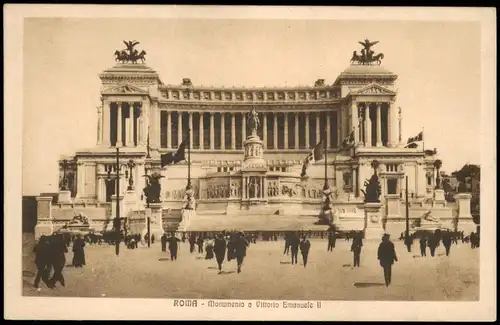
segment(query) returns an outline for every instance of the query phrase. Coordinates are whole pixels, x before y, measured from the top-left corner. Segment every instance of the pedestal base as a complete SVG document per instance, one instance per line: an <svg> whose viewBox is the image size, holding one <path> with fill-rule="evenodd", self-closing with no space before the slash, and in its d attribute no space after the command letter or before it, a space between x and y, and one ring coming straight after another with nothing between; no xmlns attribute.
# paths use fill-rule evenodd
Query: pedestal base
<svg viewBox="0 0 500 325"><path fill-rule="evenodd" d="M381 240L381 239L385 232L382 227L378 228L366 228L364 232L365 236L365 239L370 240Z"/></svg>
<svg viewBox="0 0 500 325"><path fill-rule="evenodd" d="M40 221L35 227L35 238L36 240L40 238L42 235L51 236L54 231L54 226L52 222L50 221Z"/></svg>
<svg viewBox="0 0 500 325"><path fill-rule="evenodd" d="M196 216L196 210L191 210L183 209L181 212L182 219L178 227L178 231L182 231L180 232L186 231L186 230L189 225L191 218Z"/></svg>
<svg viewBox="0 0 500 325"><path fill-rule="evenodd" d="M71 202L71 191L61 190L58 195L58 203L67 203Z"/></svg>
<svg viewBox="0 0 500 325"><path fill-rule="evenodd" d="M433 206L436 207L446 207L445 193L443 189L435 189L434 191L434 195Z"/></svg>
<svg viewBox="0 0 500 325"><path fill-rule="evenodd" d="M150 219L150 226L151 236L155 235L155 242L160 240L160 238L164 233L162 221L162 203L150 203L150 208L146 210L146 225L145 229L142 233L147 233L148 229L147 220L148 216Z"/></svg>
<svg viewBox="0 0 500 325"><path fill-rule="evenodd" d="M384 230L382 224L382 215L381 210L382 204L377 202L370 202L365 204L365 227L364 231L365 235L365 239L381 239L382 235L384 234Z"/></svg>

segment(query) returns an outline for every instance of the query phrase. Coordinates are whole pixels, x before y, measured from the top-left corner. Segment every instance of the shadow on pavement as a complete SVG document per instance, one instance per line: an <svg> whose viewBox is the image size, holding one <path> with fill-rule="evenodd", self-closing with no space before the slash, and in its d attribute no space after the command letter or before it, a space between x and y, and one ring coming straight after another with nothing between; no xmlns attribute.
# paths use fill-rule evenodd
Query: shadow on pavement
<svg viewBox="0 0 500 325"><path fill-rule="evenodd" d="M235 271L221 271L217 274L222 275L226 275L235 273Z"/></svg>
<svg viewBox="0 0 500 325"><path fill-rule="evenodd" d="M206 268L208 269L218 269L218 267L210 266L208 267Z"/></svg>
<svg viewBox="0 0 500 325"><path fill-rule="evenodd" d="M158 261L168 261L171 259L167 258L159 258Z"/></svg>
<svg viewBox="0 0 500 325"><path fill-rule="evenodd" d="M280 261L280 264L291 264L291 262L289 261Z"/></svg>
<svg viewBox="0 0 500 325"><path fill-rule="evenodd" d="M343 264L342 267L352 267L352 264Z"/></svg>
<svg viewBox="0 0 500 325"><path fill-rule="evenodd" d="M353 286L357 288L365 288L374 287L385 286L385 284L383 283L365 282L357 282L356 284L355 282Z"/></svg>

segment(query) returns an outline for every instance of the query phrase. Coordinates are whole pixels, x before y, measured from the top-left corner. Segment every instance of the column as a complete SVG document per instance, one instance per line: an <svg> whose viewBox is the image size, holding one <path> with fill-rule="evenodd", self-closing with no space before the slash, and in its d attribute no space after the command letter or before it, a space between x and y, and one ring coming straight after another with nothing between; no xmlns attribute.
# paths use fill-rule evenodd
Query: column
<svg viewBox="0 0 500 325"><path fill-rule="evenodd" d="M387 138L388 136L387 142L387 146L390 147L394 147L393 138L392 126L393 116L393 109L391 103L387 103Z"/></svg>
<svg viewBox="0 0 500 325"><path fill-rule="evenodd" d="M306 148L309 148L310 144L309 133L310 135L309 128L309 114L307 111L305 114L306 119L305 126L305 134L306 138L305 145L306 143Z"/></svg>
<svg viewBox="0 0 500 325"><path fill-rule="evenodd" d="M381 127L381 103L379 102L377 103L376 104L377 115L376 118L377 118L376 123L376 145L377 147L381 147L382 146Z"/></svg>
<svg viewBox="0 0 500 325"><path fill-rule="evenodd" d="M204 114L203 112L199 112L199 146L200 150L203 150L204 148Z"/></svg>
<svg viewBox="0 0 500 325"><path fill-rule="evenodd" d="M263 146L265 150L267 147L267 114L265 113L263 113Z"/></svg>
<svg viewBox="0 0 500 325"><path fill-rule="evenodd" d="M233 151L236 147L235 130L235 114L233 113L230 114L231 118L231 149L233 149Z"/></svg>
<svg viewBox="0 0 500 325"><path fill-rule="evenodd" d="M161 128L161 124L160 111L158 107L158 103L154 104L156 105L150 105L150 108L151 106L153 111L152 115L154 115L155 119L155 125L153 138L154 138L156 148L160 148L161 146L161 131L160 133Z"/></svg>
<svg viewBox="0 0 500 325"><path fill-rule="evenodd" d="M326 133L327 149L330 149L331 147L331 116L330 112L325 112L326 120Z"/></svg>
<svg viewBox="0 0 500 325"><path fill-rule="evenodd" d="M273 116L273 123L274 121L273 128L273 149L278 149L278 136L277 113L274 113Z"/></svg>
<svg viewBox="0 0 500 325"><path fill-rule="evenodd" d="M99 147L102 143L103 133L102 112L102 106L97 106L97 112L98 116L97 123L97 144Z"/></svg>
<svg viewBox="0 0 500 325"><path fill-rule="evenodd" d="M246 197L247 188L246 183L246 177L243 177L242 180L242 198L245 199Z"/></svg>
<svg viewBox="0 0 500 325"><path fill-rule="evenodd" d="M402 135L402 110L403 109L399 108L398 113L399 130L398 141L400 146L403 145L404 145Z"/></svg>
<svg viewBox="0 0 500 325"><path fill-rule="evenodd" d="M117 109L118 112L117 117L117 140L116 147L120 147L123 145L122 140L122 103L118 101L117 106L118 104Z"/></svg>
<svg viewBox="0 0 500 325"><path fill-rule="evenodd" d="M75 195L79 198L84 197L84 193L85 177L84 173L85 169L83 162L78 162L77 165L77 185L76 192L78 193Z"/></svg>
<svg viewBox="0 0 500 325"><path fill-rule="evenodd" d="M242 147L243 149L246 138L246 118L245 113L242 113ZM263 125L264 127L265 130L265 125Z"/></svg>
<svg viewBox="0 0 500 325"><path fill-rule="evenodd" d="M220 113L220 124L221 126L220 131L221 137L220 135L221 141L221 149L224 150L225 148L225 118L224 113Z"/></svg>
<svg viewBox="0 0 500 325"><path fill-rule="evenodd" d="M316 117L316 143L318 143L320 141L322 133L320 131L320 116L319 112L317 112L315 113Z"/></svg>
<svg viewBox="0 0 500 325"><path fill-rule="evenodd" d="M354 143L357 144L358 144L360 139L358 138L358 134L359 132L357 131L358 127L356 125L359 123L358 118L358 106L356 101L353 101L351 104L351 122L350 129L348 132L349 135L350 133L350 132L354 131Z"/></svg>
<svg viewBox="0 0 500 325"><path fill-rule="evenodd" d="M343 140L342 128L343 128L341 109L339 106L339 110L337 112L337 122L335 126L335 132L337 132L337 147L340 147L341 143Z"/></svg>
<svg viewBox="0 0 500 325"><path fill-rule="evenodd" d="M172 133L171 127L172 123L171 118L171 112L169 111L167 111L167 148L170 149L171 149L171 131Z"/></svg>
<svg viewBox="0 0 500 325"><path fill-rule="evenodd" d="M193 114L192 112L188 112L188 118L189 136L189 148L192 149L193 147L193 126L192 122L193 118L192 114Z"/></svg>
<svg viewBox="0 0 500 325"><path fill-rule="evenodd" d="M284 149L288 149L288 114L289 113L285 112L284 123Z"/></svg>
<svg viewBox="0 0 500 325"><path fill-rule="evenodd" d="M139 123L140 127L139 128L140 134L139 138L140 138L141 145L145 145L147 142L148 136L151 136L150 132L155 132L154 123L151 131L150 128L150 119L154 121L155 117L151 115L150 109L150 105L149 101L143 101L141 107L141 115ZM155 139L156 139L154 135L152 139L150 137L150 146L152 141L154 146Z"/></svg>
<svg viewBox="0 0 500 325"><path fill-rule="evenodd" d="M372 144L371 139L372 139L371 134L371 126L370 111L370 107L369 103L367 103L365 109L365 146L367 147L371 147Z"/></svg>
<svg viewBox="0 0 500 325"><path fill-rule="evenodd" d="M180 145L183 140L182 135L183 137L182 132L183 127L182 124L182 112L179 111L178 114L178 142L177 142L179 147Z"/></svg>
<svg viewBox="0 0 500 325"><path fill-rule="evenodd" d="M110 122L111 124L110 117L110 104L108 100L103 100L103 108L102 106L103 111L102 113L103 117L102 130L102 134L103 142L104 146L110 146Z"/></svg>
<svg viewBox="0 0 500 325"><path fill-rule="evenodd" d="M265 193L264 190L264 179L266 178L262 177L260 179L260 196L258 197L263 198L264 198Z"/></svg>
<svg viewBox="0 0 500 325"><path fill-rule="evenodd" d="M134 146L134 120L134 104L133 102L129 102L129 127L127 131L126 141L127 143L127 147L131 147Z"/></svg>
<svg viewBox="0 0 500 325"><path fill-rule="evenodd" d="M295 133L294 135L295 137L295 149L299 149L300 148L299 143L299 112L295 112L295 131L294 129Z"/></svg>
<svg viewBox="0 0 500 325"><path fill-rule="evenodd" d="M352 191L355 197L359 196L358 195L357 190L358 186L357 181L357 169L355 168L353 168L353 172L352 177L353 177L352 184Z"/></svg>
<svg viewBox="0 0 500 325"><path fill-rule="evenodd" d="M215 149L214 130L214 112L210 112L210 149L213 150Z"/></svg>

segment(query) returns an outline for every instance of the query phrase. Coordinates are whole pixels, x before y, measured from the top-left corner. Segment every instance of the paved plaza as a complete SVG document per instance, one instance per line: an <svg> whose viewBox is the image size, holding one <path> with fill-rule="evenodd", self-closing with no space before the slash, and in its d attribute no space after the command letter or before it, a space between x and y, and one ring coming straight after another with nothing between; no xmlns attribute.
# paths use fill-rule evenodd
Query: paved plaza
<svg viewBox="0 0 500 325"><path fill-rule="evenodd" d="M178 260L174 262L170 261L168 252L161 252L161 244L155 242L150 249L139 244L139 249L129 250L122 244L119 258L115 254L114 246L107 245L86 247L86 266L81 268L66 267L63 272L66 280L66 287L59 286L52 290L41 283L41 292L32 287L36 269L32 252L34 241L32 235L25 234L23 246L23 296L82 297L178 298L325 300L406 300L410 301L429 300L477 300L479 296L479 249L472 250L468 244L452 245L450 257L444 256L444 247L439 246L436 257L420 257L418 242L414 243L412 253L408 253L401 241L395 241L399 262L394 264L392 284L388 289L384 286L383 273L376 257L378 241L365 241L361 257L361 268L352 268L352 255L349 242L339 239L333 252L327 252L327 240L313 239L307 267L303 267L299 252L299 265L290 265L291 256L283 256L284 241L272 242L259 241L249 247L241 275L236 273L236 261L225 262L222 274L218 274L216 260L205 260L198 254L190 254L188 243L181 244ZM67 264L71 264L72 252L67 254Z"/></svg>

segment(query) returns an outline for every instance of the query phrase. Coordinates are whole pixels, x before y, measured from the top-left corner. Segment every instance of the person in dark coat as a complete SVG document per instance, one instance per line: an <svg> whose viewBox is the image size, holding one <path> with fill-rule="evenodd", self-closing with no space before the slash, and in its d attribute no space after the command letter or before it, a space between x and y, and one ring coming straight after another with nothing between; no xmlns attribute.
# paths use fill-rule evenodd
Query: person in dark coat
<svg viewBox="0 0 500 325"><path fill-rule="evenodd" d="M62 239L61 235L51 235L51 242L50 247L51 245L50 258L50 262L54 270L54 273L52 277L49 281L54 288L57 282L61 282L61 285L65 286L65 280L62 272L64 268L66 261L65 253L69 252Z"/></svg>
<svg viewBox="0 0 500 325"><path fill-rule="evenodd" d="M73 252L73 256L72 265L75 267L83 267L84 264L85 266L85 255L84 248L86 244L84 240L82 239L80 235L78 235L76 240L74 241L72 250Z"/></svg>
<svg viewBox="0 0 500 325"><path fill-rule="evenodd" d="M193 253L195 249L196 239L195 235L192 232L189 237L190 253Z"/></svg>
<svg viewBox="0 0 500 325"><path fill-rule="evenodd" d="M227 244L227 261L229 262L236 257L236 235L234 234L230 234L229 237Z"/></svg>
<svg viewBox="0 0 500 325"><path fill-rule="evenodd" d="M333 251L333 248L335 248L336 241L336 237L335 230L330 230L328 233L328 251Z"/></svg>
<svg viewBox="0 0 500 325"><path fill-rule="evenodd" d="M210 236L206 242L206 246L205 249L206 253L205 258L207 260L213 259L214 257L214 246L215 242Z"/></svg>
<svg viewBox="0 0 500 325"><path fill-rule="evenodd" d="M289 255L290 248L290 244L291 234L287 233L286 233L284 237L285 241L285 248L283 254L284 255Z"/></svg>
<svg viewBox="0 0 500 325"><path fill-rule="evenodd" d="M442 238L443 245L445 248L446 256L449 256L451 246L452 242L451 234L447 232L447 233L444 234Z"/></svg>
<svg viewBox="0 0 500 325"><path fill-rule="evenodd" d="M390 236L387 234L383 234L382 241L379 246L377 256L378 254L378 259L382 268L384 272L385 285L388 286L391 284L392 268L394 261L398 261L395 250L394 244L390 240Z"/></svg>
<svg viewBox="0 0 500 325"><path fill-rule="evenodd" d="M421 256L424 257L426 256L427 241L427 237L424 235L422 235L419 241L420 246Z"/></svg>
<svg viewBox="0 0 500 325"><path fill-rule="evenodd" d="M38 289L40 281L41 279L49 288L52 287L49 280L49 276L51 268L51 265L49 261L50 249L50 243L47 236L42 235L37 243L34 248L35 258L35 264L37 268L37 272L34 283L34 287Z"/></svg>
<svg viewBox="0 0 500 325"><path fill-rule="evenodd" d="M186 241L186 235L184 231L182 234L181 241L182 239L182 243L185 243Z"/></svg>
<svg viewBox="0 0 500 325"><path fill-rule="evenodd" d="M436 234L432 234L434 235L430 235L428 239L428 245L430 249L430 253L433 258L435 255L435 251L437 247L438 242L438 238L437 238Z"/></svg>
<svg viewBox="0 0 500 325"><path fill-rule="evenodd" d="M161 246L162 252L166 252L167 240L167 235L164 233L161 237Z"/></svg>
<svg viewBox="0 0 500 325"><path fill-rule="evenodd" d="M173 232L170 237L167 240L169 247L168 246L170 253L171 261L177 260L178 246L178 244L180 241L181 240L176 237L175 236Z"/></svg>
<svg viewBox="0 0 500 325"><path fill-rule="evenodd" d="M151 236L151 244L154 244L155 240L155 236L153 233Z"/></svg>
<svg viewBox="0 0 500 325"><path fill-rule="evenodd" d="M237 273L241 273L241 270L242 264L246 255L246 251L248 246L248 243L242 233L239 233L237 237L236 236L235 247L235 251L237 262Z"/></svg>
<svg viewBox="0 0 500 325"><path fill-rule="evenodd" d="M292 265L294 264L298 264L298 252L300 243L300 239L297 233L290 235L289 241L291 252L292 261Z"/></svg>
<svg viewBox="0 0 500 325"><path fill-rule="evenodd" d="M472 249L476 248L476 236L475 232L471 232L469 239L470 241L471 247Z"/></svg>
<svg viewBox="0 0 500 325"><path fill-rule="evenodd" d="M362 235L360 234L353 234L352 236L353 242L352 240L351 250L353 253L353 266L355 267L359 267L360 265L360 258L361 250L363 245L362 240Z"/></svg>
<svg viewBox="0 0 500 325"><path fill-rule="evenodd" d="M410 252L411 252L411 250L413 243L413 239L414 239L412 235L408 234L408 235L404 237L404 243L407 248L407 251Z"/></svg>
<svg viewBox="0 0 500 325"><path fill-rule="evenodd" d="M200 234L197 239L196 243L198 247L198 253L201 254L203 253L203 246L204 240L202 234Z"/></svg>
<svg viewBox="0 0 500 325"><path fill-rule="evenodd" d="M306 236L303 236L302 240L300 243L300 249L303 260L304 267L306 267L307 264L309 251L311 246L310 242L307 238Z"/></svg>
<svg viewBox="0 0 500 325"><path fill-rule="evenodd" d="M225 257L226 251L226 241L223 236L222 234L218 234L215 239L214 247L214 251L218 266L219 271L221 272L222 270L222 265Z"/></svg>

